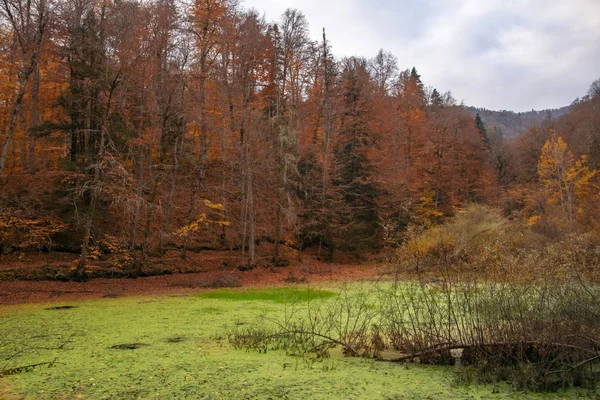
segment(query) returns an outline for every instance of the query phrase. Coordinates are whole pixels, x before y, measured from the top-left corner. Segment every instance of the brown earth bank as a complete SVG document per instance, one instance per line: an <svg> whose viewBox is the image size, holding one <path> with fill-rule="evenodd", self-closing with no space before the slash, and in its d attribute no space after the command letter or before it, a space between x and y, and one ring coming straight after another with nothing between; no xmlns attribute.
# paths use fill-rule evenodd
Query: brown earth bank
<svg viewBox="0 0 600 400"><path fill-rule="evenodd" d="M375 279L379 277L384 269L382 263L371 260L355 261L350 257L340 258L344 261L340 263L328 263L317 260L313 255L303 255L301 259L282 267L276 267L265 265L248 270L241 270L227 263L227 255L221 252L208 251L196 253L190 253L185 261L176 256L167 254L163 257L150 260L153 265L159 265L164 274L131 278L118 277L114 278L94 278L84 282L38 279L56 271L68 270L76 259L76 255L60 253L13 255L0 258L0 305L42 302L54 302L142 295L188 294L203 289L223 287L253 287L291 285L301 283L337 281L354 281ZM110 271L110 269L97 262L91 266L94 273ZM14 276L26 277L15 280Z"/></svg>

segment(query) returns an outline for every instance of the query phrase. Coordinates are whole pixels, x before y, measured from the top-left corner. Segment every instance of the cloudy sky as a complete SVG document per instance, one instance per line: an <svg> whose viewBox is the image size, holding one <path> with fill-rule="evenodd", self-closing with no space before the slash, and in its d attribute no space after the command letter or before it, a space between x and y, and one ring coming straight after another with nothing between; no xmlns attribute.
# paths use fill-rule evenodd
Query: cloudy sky
<svg viewBox="0 0 600 400"><path fill-rule="evenodd" d="M286 8L298 8L308 17L312 38L318 39L324 26L336 56L359 55L372 58L380 48L397 55L401 69L416 66L425 84L444 92L450 90L457 99L471 105L493 109L506 109L518 111L561 107L586 94L591 83L600 77L600 0L332 0L244 0L243 5L247 8L255 8L270 21L277 20Z"/></svg>

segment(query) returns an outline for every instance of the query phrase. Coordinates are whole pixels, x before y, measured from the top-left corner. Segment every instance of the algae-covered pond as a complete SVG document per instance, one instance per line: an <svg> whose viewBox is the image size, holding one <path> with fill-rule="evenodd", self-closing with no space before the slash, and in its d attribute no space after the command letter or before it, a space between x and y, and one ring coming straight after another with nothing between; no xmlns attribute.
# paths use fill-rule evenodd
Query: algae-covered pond
<svg viewBox="0 0 600 400"><path fill-rule="evenodd" d="M573 389L551 394L526 394L516 391L509 384L460 386L455 383L454 367L441 367L412 364L398 364L336 355L322 360L294 357L279 351L263 353L233 349L224 335L228 328L251 323L262 314L275 317L284 313L292 301L328 301L339 288L333 287L319 290L296 286L292 288L211 291L189 296L125 298L50 304L34 304L0 307L0 367L26 365L58 359L55 364L0 378L0 399L9 399L277 399L431 399L578 398L588 396L588 392Z"/></svg>

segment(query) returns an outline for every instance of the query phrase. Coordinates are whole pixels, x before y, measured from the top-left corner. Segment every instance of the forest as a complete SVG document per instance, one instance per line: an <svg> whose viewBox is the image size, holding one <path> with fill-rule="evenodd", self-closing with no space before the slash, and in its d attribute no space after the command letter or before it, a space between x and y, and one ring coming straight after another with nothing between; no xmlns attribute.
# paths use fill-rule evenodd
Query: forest
<svg viewBox="0 0 600 400"><path fill-rule="evenodd" d="M60 249L80 252L77 274L82 275L91 258L112 254L113 262L141 266L148 255L177 249L184 258L187 249L224 249L237 252L237 265L250 267L258 263L284 264L299 250L317 246L322 259L334 260L336 251L376 251L391 242L400 242L408 225L438 224L473 202L502 208L507 215L527 221L538 232L551 235L594 228L597 216L594 172L599 165L598 82L559 119L544 121L511 141L471 117L450 95L425 86L416 68L401 69L393 55L381 49L371 60L357 57L336 59L324 31L320 43L309 40L307 20L299 10L287 10L276 23L268 23L257 14L228 1L200 1L189 5L172 2L27 2L8 0L2 3L2 121L0 167L3 234L0 243L3 253ZM256 251L261 241L270 243L269 250Z"/></svg>
<svg viewBox="0 0 600 400"><path fill-rule="evenodd" d="M530 127L540 125L546 119L557 119L566 114L570 111L570 106L565 106L558 109L550 109L538 111L534 110L526 112L516 112L504 110L500 111L489 110L484 108L470 107L465 108L475 117L479 114L482 121L485 125L486 129L491 132L487 135L501 135L510 140L526 132Z"/></svg>
<svg viewBox="0 0 600 400"><path fill-rule="evenodd" d="M429 311L412 315L411 330L391 323L402 319L381 296L383 317L366 317L364 308L347 317L362 321L363 330L336 332L319 330L342 316L323 313L319 322L300 319L277 324L277 332L251 328L228 332L233 347L260 350L285 348L304 355L339 345L347 355L379 355L383 347L402 351L401 362L436 354L440 365L458 348L476 365L482 365L482 349L493 344L498 352L513 355L516 346L537 360L532 382L520 385L536 391L554 387L558 360L569 370L569 384L597 381L597 369L581 373L598 359L598 287L600 252L600 79L590 83L589 91L560 110L519 114L468 107L426 83L416 66L400 66L394 53L373 49L373 58L337 57L324 27L318 41L310 39L309 22L301 10L288 9L274 22L232 0L146 0L0 0L0 278L9 288L18 281L92 281L97 278L116 278L202 272L212 264L221 271L210 287L240 286L236 273L261 274L304 264L381 266L394 281L394 289L386 294L405 310L416 309L415 297ZM495 298L505 299L496 312L529 317L491 330L500 317L479 313ZM396 287L402 279L422 283L421 289ZM495 381L507 378L498 370L479 372ZM481 282L511 282L504 292L497 286L482 286ZM439 295L448 300L448 308L436 309ZM310 280L289 273L286 283ZM445 314L453 313L452 328L444 328ZM451 303L466 293L474 294L461 304ZM0 376L23 371L0 367ZM535 288L537 296L514 288ZM536 347L540 331L545 352ZM385 317L389 325L372 322Z"/></svg>

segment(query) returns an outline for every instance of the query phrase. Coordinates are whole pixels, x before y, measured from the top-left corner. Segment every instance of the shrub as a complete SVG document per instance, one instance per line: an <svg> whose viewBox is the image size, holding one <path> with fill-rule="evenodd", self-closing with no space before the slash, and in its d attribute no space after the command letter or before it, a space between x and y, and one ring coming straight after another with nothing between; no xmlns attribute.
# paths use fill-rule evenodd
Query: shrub
<svg viewBox="0 0 600 400"><path fill-rule="evenodd" d="M405 242L397 251L392 263L404 270L421 271L425 269L433 270L450 265L457 267L468 264L478 255L487 250L508 246L514 247L520 234L509 221L502 216L499 210L479 205L471 205L449 222L426 229L415 225L409 227L405 236Z"/></svg>
<svg viewBox="0 0 600 400"><path fill-rule="evenodd" d="M52 247L52 235L65 229L67 225L54 218L47 218L37 219L20 210L10 209L0 209L0 253L8 253L16 251L26 251L30 250L39 251L50 251Z"/></svg>
<svg viewBox="0 0 600 400"><path fill-rule="evenodd" d="M545 282L521 281L489 282L449 273L435 281L397 282L388 287L375 287L369 291L344 290L338 297L327 303L307 303L306 309L295 307L281 320L262 319L255 324L235 328L228 336L235 347L249 348L264 352L268 350L283 350L292 355L326 357L330 348L339 346L346 355L382 358L385 353L388 360L397 362L416 361L430 364L451 365L460 360L458 381L466 382L475 379L484 382L511 381L517 388L538 391L549 391L571 385L594 387L600 377L595 365L600 359L596 350L600 344L600 287L581 281L549 279Z"/></svg>

